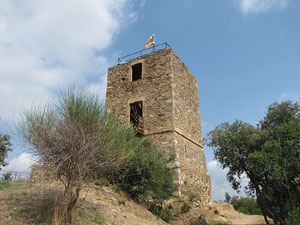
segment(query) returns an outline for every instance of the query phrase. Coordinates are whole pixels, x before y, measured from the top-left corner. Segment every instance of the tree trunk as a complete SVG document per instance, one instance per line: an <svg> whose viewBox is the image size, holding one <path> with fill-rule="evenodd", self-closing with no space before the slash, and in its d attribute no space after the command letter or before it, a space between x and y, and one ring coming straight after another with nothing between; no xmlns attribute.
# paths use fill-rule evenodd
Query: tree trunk
<svg viewBox="0 0 300 225"><path fill-rule="evenodd" d="M68 182L68 184L67 184L62 198L58 205L55 207L54 220L54 224L62 224L67 225L71 224L72 220L73 213L73 209L77 202L79 195L80 189L80 185L76 184L71 183L73 182Z"/></svg>

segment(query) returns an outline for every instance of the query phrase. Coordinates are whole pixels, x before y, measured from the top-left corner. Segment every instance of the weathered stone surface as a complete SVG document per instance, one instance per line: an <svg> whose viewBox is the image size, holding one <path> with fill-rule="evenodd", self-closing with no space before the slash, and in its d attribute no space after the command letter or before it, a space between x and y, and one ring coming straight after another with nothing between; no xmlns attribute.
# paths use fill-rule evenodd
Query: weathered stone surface
<svg viewBox="0 0 300 225"><path fill-rule="evenodd" d="M110 110L123 122L130 123L130 104L141 100L143 104L143 135L148 136L169 155L175 155L175 160L171 166L175 171L174 183L179 184L179 188L178 193L185 191L190 191L197 192L203 201L211 202L211 185L210 178L207 174L206 164L202 141L200 111L198 94L197 81L180 59L171 49L164 49L159 51L132 61L109 68L108 72L106 102L106 107ZM142 78L132 82L132 66L138 63L142 63Z"/></svg>

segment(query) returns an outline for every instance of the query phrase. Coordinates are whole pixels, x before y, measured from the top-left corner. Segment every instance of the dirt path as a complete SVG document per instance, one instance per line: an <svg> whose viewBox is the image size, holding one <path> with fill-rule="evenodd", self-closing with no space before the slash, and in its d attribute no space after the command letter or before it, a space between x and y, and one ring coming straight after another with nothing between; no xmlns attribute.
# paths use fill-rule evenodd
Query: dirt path
<svg viewBox="0 0 300 225"><path fill-rule="evenodd" d="M135 202L124 195L124 194L116 192L110 187L104 187L99 188L98 190L94 189L95 188L90 189L85 199L89 204L94 206L100 214L113 224L118 225L166 225L168 224L159 219L150 212L141 206L136 204Z"/></svg>
<svg viewBox="0 0 300 225"><path fill-rule="evenodd" d="M229 204L225 203L214 203L214 213L218 215L222 218L226 219L228 222L228 224L241 225L261 225L265 224L264 218L263 216L253 215L246 215L238 212L234 210L233 206Z"/></svg>
<svg viewBox="0 0 300 225"><path fill-rule="evenodd" d="M247 215L239 213L235 211L233 212L228 212L225 216L231 224L238 225L252 225L265 224L264 218L262 216L252 215Z"/></svg>

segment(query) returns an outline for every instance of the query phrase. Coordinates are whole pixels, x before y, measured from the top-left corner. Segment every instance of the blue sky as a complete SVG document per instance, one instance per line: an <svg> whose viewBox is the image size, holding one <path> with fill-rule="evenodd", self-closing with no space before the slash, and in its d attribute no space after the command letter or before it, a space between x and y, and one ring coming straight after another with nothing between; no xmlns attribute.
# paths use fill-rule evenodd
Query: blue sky
<svg viewBox="0 0 300 225"><path fill-rule="evenodd" d="M118 57L143 49L148 38L155 32L156 43L168 42L176 53L195 76L198 81L200 105L204 135L221 122L239 119L254 125L263 117L267 106L276 101L289 100L300 100L300 25L300 0L203 0L199 1L193 0L139 0L56 0L50 1L26 0L22 1L0 0L0 92L0 132L6 132L14 136L14 123L17 119L17 115L26 107L57 98L58 87L64 87L71 83L85 84L93 92L101 93L103 98L105 94L107 67L115 65ZM212 150L207 147L205 149L209 172L212 177L214 200L222 199L225 191L232 193L225 177L226 171L221 170L213 158ZM24 166L28 165L29 158L23 147L15 142L14 151L10 153L8 160L12 164L6 169L24 170Z"/></svg>

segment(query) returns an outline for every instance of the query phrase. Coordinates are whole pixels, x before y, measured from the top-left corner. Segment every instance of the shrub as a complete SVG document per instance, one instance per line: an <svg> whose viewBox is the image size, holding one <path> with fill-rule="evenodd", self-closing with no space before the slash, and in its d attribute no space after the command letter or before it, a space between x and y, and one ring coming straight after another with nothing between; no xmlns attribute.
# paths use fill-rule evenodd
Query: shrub
<svg viewBox="0 0 300 225"><path fill-rule="evenodd" d="M183 206L181 208L181 212L182 214L185 213L189 211L191 207L187 202L184 202Z"/></svg>
<svg viewBox="0 0 300 225"><path fill-rule="evenodd" d="M109 186L110 184L109 180L107 178L103 177L98 179L97 179L94 181L95 185L102 186L102 185L105 186Z"/></svg>
<svg viewBox="0 0 300 225"><path fill-rule="evenodd" d="M8 172L4 174L3 179L6 181L11 181L12 180L12 176L11 172Z"/></svg>
<svg viewBox="0 0 300 225"><path fill-rule="evenodd" d="M232 204L235 210L236 210L239 212L250 215L262 215L261 209L259 207L257 203L256 199L247 197L245 198L236 196L232 196L232 197L227 193L225 193L225 202Z"/></svg>
<svg viewBox="0 0 300 225"><path fill-rule="evenodd" d="M78 89L75 85L64 91L62 91L60 101L56 104L49 102L46 106L40 107L35 107L24 111L17 128L20 135L23 140L28 146L32 153L37 159L39 164L45 169L53 171L54 175L64 184L64 194L58 203L55 212L57 218L61 218L61 221L66 224L72 223L73 212L83 186L83 182L90 182L95 179L100 177L104 177L108 174L113 174L118 172L121 168L126 167L130 154L126 151L130 148L124 148L123 142L130 142L128 138L133 132L133 127L121 124L109 113L105 111L97 96L90 95L85 88Z"/></svg>
<svg viewBox="0 0 300 225"><path fill-rule="evenodd" d="M154 204L152 204L149 209L152 213L161 219L168 223L170 223L168 222L174 218L172 211L172 208L171 207L167 207L163 208L164 207Z"/></svg>
<svg viewBox="0 0 300 225"><path fill-rule="evenodd" d="M115 180L115 181L121 189L127 193L135 200L139 202L146 203L150 199L156 203L162 203L166 199L172 196L175 189L173 182L173 171L168 167L169 161L164 153L160 150L146 138L142 139L135 137L135 140L133 144L135 147L134 153L131 159L128 164L127 168L121 171L120 175L120 179Z"/></svg>
<svg viewBox="0 0 300 225"><path fill-rule="evenodd" d="M285 221L285 224L288 225L300 225L300 209L296 209L298 210L294 210L288 213L288 217Z"/></svg>

